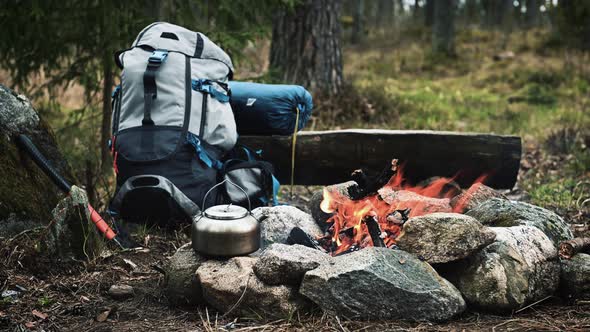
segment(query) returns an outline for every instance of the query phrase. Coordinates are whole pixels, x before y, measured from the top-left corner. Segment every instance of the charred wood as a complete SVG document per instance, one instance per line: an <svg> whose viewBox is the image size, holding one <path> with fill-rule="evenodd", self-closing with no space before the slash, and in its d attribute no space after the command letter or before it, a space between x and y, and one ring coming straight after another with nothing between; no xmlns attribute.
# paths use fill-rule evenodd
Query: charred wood
<svg viewBox="0 0 590 332"><path fill-rule="evenodd" d="M377 191L387 184L391 178L395 175L398 169L398 160L393 158L377 176L370 177L365 170L359 169L354 171L351 175L351 179L357 183L357 186L352 186L348 188L348 194L352 200L359 200L371 195L377 194Z"/></svg>
<svg viewBox="0 0 590 332"><path fill-rule="evenodd" d="M290 232L286 242L289 244L298 244L325 252L325 251L322 247L319 242L300 228L295 226Z"/></svg>
<svg viewBox="0 0 590 332"><path fill-rule="evenodd" d="M366 224L368 232L373 243L373 246L378 247L386 247L386 246L382 237L382 233L383 233L376 218L372 216L366 216L363 220L362 222Z"/></svg>

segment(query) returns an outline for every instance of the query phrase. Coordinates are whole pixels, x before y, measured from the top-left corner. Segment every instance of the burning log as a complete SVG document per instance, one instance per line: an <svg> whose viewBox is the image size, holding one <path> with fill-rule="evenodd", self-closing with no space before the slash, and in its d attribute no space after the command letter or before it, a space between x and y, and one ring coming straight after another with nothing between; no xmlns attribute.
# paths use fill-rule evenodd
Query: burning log
<svg viewBox="0 0 590 332"><path fill-rule="evenodd" d="M295 226L291 231L287 239L287 244L298 244L325 252L325 251L322 247L319 242L300 228Z"/></svg>
<svg viewBox="0 0 590 332"><path fill-rule="evenodd" d="M434 176L452 177L461 172L460 176L454 180L463 187L469 187L482 173L491 174L485 185L498 189L509 189L514 186L520 165L521 147L521 137L481 134L423 131L369 130L352 129L350 130L302 132L298 134L296 152L295 183L302 185L327 185L347 181L352 171L360 167L370 174L379 174L383 166L394 157L404 161L407 181L414 184ZM291 176L291 138L287 136L240 136L240 142L256 150L260 149L264 150L264 158L275 166L279 181L289 183Z"/></svg>
<svg viewBox="0 0 590 332"><path fill-rule="evenodd" d="M355 181L359 185L348 187L348 193L352 200L359 200L370 195L376 194L378 190L385 186L396 173L398 169L398 160L393 158L380 173L378 176L372 178L368 176L365 170L359 169L354 171L351 176L351 180Z"/></svg>
<svg viewBox="0 0 590 332"><path fill-rule="evenodd" d="M565 241L561 243L559 249L559 253L560 257L567 259L571 259L575 255L580 252L586 251L590 250L590 237L582 237L580 238L575 238L571 240Z"/></svg>
<svg viewBox="0 0 590 332"><path fill-rule="evenodd" d="M380 227L378 221L375 217L371 216L367 216L361 221L367 225L368 232L373 243L373 246L378 247L386 247L382 235L384 235L383 232Z"/></svg>

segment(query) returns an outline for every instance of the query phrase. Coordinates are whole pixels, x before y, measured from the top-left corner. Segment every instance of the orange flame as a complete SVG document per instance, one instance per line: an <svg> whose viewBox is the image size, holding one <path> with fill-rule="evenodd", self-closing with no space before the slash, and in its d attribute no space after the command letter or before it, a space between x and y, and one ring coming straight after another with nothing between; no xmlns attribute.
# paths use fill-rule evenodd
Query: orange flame
<svg viewBox="0 0 590 332"><path fill-rule="evenodd" d="M371 195L359 200L352 200L337 191L323 190L323 199L320 205L321 211L333 214L326 222L332 223L330 230L332 247L328 249L335 255L350 249L354 245L360 248L375 245L363 220L368 216L374 217L382 230L381 237L385 245L389 247L393 246L402 229L404 220L400 210L410 209L408 218L436 212L451 212L462 213L472 191L478 190L476 185L471 186L452 208L450 199L460 193L460 189L453 186L455 177L451 178L439 178L424 186L410 186L405 183L401 166L384 187L379 190L379 194ZM482 175L474 181L474 184L484 183L488 175Z"/></svg>

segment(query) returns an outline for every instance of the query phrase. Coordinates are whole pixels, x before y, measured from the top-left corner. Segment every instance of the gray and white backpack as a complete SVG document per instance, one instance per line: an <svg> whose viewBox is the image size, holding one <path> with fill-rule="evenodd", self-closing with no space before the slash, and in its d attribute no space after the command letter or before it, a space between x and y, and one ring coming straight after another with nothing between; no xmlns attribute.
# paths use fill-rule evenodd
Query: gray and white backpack
<svg viewBox="0 0 590 332"><path fill-rule="evenodd" d="M111 202L110 211L127 219L147 218L170 219L175 211L181 211L186 216L196 215L204 205L216 204L220 200L218 193L211 193L204 203L205 193L217 183L221 157L233 148L237 139L236 125L229 101L230 92L227 83L233 72L233 67L230 57L219 47L202 34L169 23L155 22L141 31L130 48L119 52L115 56L117 65L122 69L121 82L113 94L113 107L111 147L117 179L116 193Z"/></svg>

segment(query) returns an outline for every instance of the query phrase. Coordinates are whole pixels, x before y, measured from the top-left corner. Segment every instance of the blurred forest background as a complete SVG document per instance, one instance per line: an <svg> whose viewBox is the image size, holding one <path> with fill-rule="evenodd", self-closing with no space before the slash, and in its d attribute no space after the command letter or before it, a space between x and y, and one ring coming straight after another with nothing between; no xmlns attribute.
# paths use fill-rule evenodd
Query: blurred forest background
<svg viewBox="0 0 590 332"><path fill-rule="evenodd" d="M110 95L121 74L113 62L113 53L129 46L140 30L153 21L166 21L205 33L231 55L236 69L236 79L269 83L294 83L303 85L314 93L315 110L307 130L350 128L421 129L485 132L522 135L525 144L519 186L534 203L551 208L574 219L582 217L584 198L590 196L590 111L590 1L552 0L241 0L84 1L80 0L15 1L3 1L0 13L0 82L30 97L37 109L51 125L59 142L94 204L104 206L114 187L110 156L105 145L110 133Z"/></svg>

